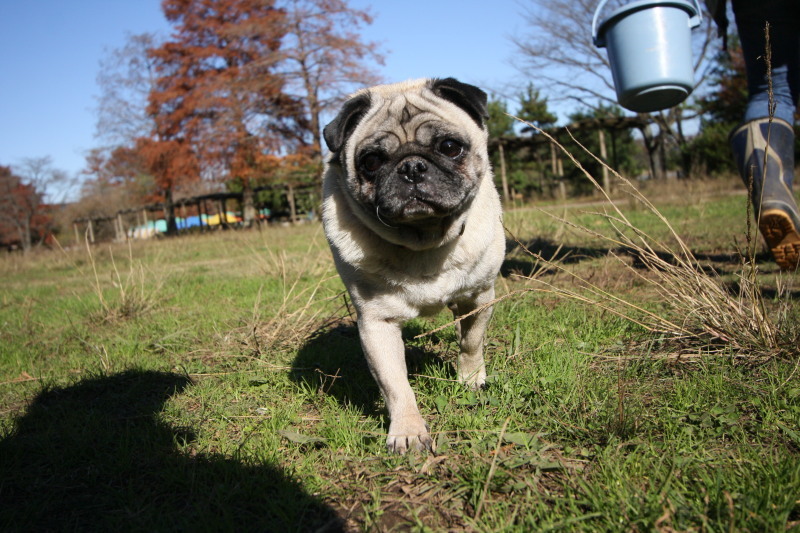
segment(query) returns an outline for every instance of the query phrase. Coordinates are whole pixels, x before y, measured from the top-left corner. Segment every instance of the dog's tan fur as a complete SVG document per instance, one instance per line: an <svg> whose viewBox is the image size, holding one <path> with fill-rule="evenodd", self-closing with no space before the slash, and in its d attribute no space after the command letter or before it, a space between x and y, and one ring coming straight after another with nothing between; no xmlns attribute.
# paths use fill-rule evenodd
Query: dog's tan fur
<svg viewBox="0 0 800 533"><path fill-rule="evenodd" d="M366 89L354 97L368 93L370 105L342 147L327 159L324 182L323 222L339 272L357 309L359 334L367 361L385 399L390 419L387 447L400 454L410 448L433 449L433 442L418 409L414 394L408 381L401 327L404 322L417 316L431 314L448 305L459 317L493 300L495 280L504 255L505 243L499 198L494 185L487 150L487 131L458 106L434 94L429 79ZM389 153L413 142L428 150L433 132L449 127L470 141L470 150L457 172L465 187L465 202L448 215L423 226L388 223L361 205L368 183L359 177L356 162L360 147L380 139ZM461 382L475 387L484 385L486 375L483 353L484 336L492 308L487 308L459 322L460 352L457 375Z"/></svg>

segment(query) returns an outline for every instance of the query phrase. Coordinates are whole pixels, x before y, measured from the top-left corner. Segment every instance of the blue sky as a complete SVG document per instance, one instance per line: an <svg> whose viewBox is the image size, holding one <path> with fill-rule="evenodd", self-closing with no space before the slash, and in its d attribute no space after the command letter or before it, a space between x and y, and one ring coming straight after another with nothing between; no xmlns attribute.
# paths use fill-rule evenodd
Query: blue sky
<svg viewBox="0 0 800 533"><path fill-rule="evenodd" d="M94 137L96 120L95 107L99 91L95 81L99 63L109 49L122 47L128 34L148 32L168 33L169 27L160 12L160 0L0 0L0 165L17 165L26 157L52 156L54 167L76 176L84 166L85 152L99 144ZM522 8L517 0L474 0L456 1L416 0L371 2L363 0L352 0L353 7L370 7L376 22L364 32L365 39L382 43L387 62L380 73L389 81L432 76L452 76L480 86L489 91L507 90L510 84L525 84L512 65L514 49L509 37L521 30L519 19Z"/></svg>

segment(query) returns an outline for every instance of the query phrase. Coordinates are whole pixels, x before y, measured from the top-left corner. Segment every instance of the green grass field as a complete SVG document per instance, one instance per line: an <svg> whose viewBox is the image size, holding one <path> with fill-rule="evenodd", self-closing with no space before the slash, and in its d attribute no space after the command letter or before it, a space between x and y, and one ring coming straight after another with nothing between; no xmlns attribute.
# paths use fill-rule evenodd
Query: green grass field
<svg viewBox="0 0 800 533"><path fill-rule="evenodd" d="M380 395L361 355L353 318L319 224L184 237L0 257L0 528L4 531L336 531L340 530L613 531L800 531L800 383L797 338L797 275L784 274L760 251L755 279L771 323L782 329L778 346L750 352L732 340L668 338L618 316L606 308L565 297L557 290L584 291L582 280L680 324L691 319L665 304L649 273L602 240L560 222L537 209L523 208L506 212L510 254L497 285L500 296L487 339L488 388L473 393L454 382L455 334L446 315L412 321L405 328L411 382L438 446L438 455L389 456L384 449L387 422ZM736 298L745 277L737 250L747 245L744 195L646 192L710 273ZM548 206L544 210L600 232L604 219L584 212L606 209L597 204L583 207ZM623 199L620 204L637 228L669 237L651 212ZM515 248L515 238L548 259L557 251L556 269ZM532 291L543 280L551 290Z"/></svg>

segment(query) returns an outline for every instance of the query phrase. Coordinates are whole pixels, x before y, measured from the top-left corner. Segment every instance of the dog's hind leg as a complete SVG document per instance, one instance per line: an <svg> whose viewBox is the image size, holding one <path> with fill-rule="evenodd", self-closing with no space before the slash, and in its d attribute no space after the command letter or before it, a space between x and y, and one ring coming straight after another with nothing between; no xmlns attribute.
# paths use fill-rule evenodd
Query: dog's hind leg
<svg viewBox="0 0 800 533"><path fill-rule="evenodd" d="M458 358L458 377L459 381L473 388L479 388L485 385L486 373L483 351L485 335L492 312L492 307L488 305L494 298L494 287L490 288L479 294L472 300L460 301L450 306L456 318L463 317L456 325L456 330L459 338L460 354Z"/></svg>

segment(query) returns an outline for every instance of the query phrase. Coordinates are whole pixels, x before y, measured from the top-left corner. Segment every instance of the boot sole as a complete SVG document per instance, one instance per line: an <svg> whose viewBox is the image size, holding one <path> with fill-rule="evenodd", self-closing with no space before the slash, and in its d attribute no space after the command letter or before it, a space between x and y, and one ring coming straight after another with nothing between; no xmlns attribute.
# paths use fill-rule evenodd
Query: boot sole
<svg viewBox="0 0 800 533"><path fill-rule="evenodd" d="M788 215L781 210L770 210L762 213L759 224L759 228L776 262L782 270L796 270L800 261L800 235Z"/></svg>

